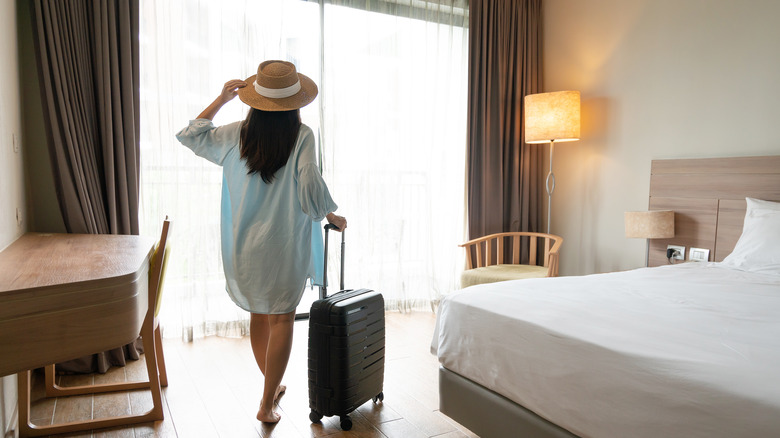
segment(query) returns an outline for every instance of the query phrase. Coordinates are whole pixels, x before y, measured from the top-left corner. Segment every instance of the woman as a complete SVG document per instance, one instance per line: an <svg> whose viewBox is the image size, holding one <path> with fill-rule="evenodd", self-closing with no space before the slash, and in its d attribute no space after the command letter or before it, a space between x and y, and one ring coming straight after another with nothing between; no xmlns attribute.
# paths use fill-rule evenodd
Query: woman
<svg viewBox="0 0 780 438"><path fill-rule="evenodd" d="M295 308L300 301L306 279L313 276L311 257L311 220L320 221L324 218L342 230L347 226L346 219L333 213L337 209L320 174L315 158L313 132L301 123L299 109L314 100L318 91L312 79L297 73L293 63L281 61L265 61L258 66L257 74L245 80L231 80L225 84L221 93L202 113L177 135L177 139L196 154L223 167L223 185L221 223L222 255L228 293L237 305L251 313L250 334L253 354L266 380L257 419L269 423L279 422L280 415L274 411L274 402L286 388L281 383L291 352ZM217 127L210 122L223 105L237 96L252 108L244 121Z"/></svg>

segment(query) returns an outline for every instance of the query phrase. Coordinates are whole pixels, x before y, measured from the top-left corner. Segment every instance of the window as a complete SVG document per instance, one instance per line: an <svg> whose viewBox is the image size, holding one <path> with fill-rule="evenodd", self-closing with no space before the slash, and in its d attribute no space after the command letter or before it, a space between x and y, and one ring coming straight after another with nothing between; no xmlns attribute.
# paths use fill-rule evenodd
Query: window
<svg viewBox="0 0 780 438"><path fill-rule="evenodd" d="M319 135L324 175L342 215L348 217L346 287L368 287L382 292L390 309L428 308L438 295L456 288L463 257L456 247L464 238L467 50L467 16L432 2L404 15L299 0L166 2L147 0L141 3L141 85L142 233L154 236L165 214L173 219L172 259L167 276L161 316L168 337L181 331L186 339L210 334L243 335L247 315L232 303L224 291L219 240L219 197L221 193L221 169L195 156L175 140L174 135L217 96L226 80L251 76L263 59L290 60L321 87L319 98L302 110L303 121ZM217 126L245 118L246 106L236 98L222 109L214 121ZM338 253L332 251L331 292L337 283ZM306 304L317 295L314 290L303 294Z"/></svg>

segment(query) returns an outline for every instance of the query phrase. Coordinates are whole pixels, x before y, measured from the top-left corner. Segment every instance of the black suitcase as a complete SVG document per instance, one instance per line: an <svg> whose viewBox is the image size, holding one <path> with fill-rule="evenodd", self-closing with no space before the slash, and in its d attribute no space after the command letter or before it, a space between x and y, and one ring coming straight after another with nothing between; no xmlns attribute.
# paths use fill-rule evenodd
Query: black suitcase
<svg viewBox="0 0 780 438"><path fill-rule="evenodd" d="M341 291L327 297L327 272L328 230L337 228L329 223L325 228L325 271L321 297L311 305L309 320L308 368L310 416L311 422L319 422L323 416L339 415L341 428L346 431L352 428L352 422L348 414L370 399L375 402L383 400L383 386L385 347L384 299L380 293L366 289L344 290L344 235L342 231L341 254Z"/></svg>

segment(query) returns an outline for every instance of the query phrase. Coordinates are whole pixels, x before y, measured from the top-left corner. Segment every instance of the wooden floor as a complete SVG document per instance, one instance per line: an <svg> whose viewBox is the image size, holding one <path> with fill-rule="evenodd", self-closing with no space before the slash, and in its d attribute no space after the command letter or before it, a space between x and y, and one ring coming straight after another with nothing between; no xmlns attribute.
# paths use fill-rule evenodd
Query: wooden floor
<svg viewBox="0 0 780 438"><path fill-rule="evenodd" d="M347 432L340 430L338 418L324 418L321 424L312 424L309 420L307 377L307 321L296 322L293 351L284 381L288 389L278 402L282 419L277 425L266 425L255 419L262 391L261 375L253 358L248 338L234 339L212 337L189 344L167 339L163 343L170 385L164 389L165 420L121 429L105 429L82 434L60 435L82 437L184 437L188 438L229 437L298 437L451 438L476 436L438 411L438 361L429 351L435 318L431 312L406 314L388 313L386 320L386 353L384 401L376 405L369 401L352 414L353 428ZM130 394L110 394L49 399L43 398L41 379L35 379L32 412L33 422L39 425L145 411L152 405L149 392L137 391ZM146 373L142 359L122 368L113 368L105 375L83 376L61 376L60 384L64 386L104 381L145 379Z"/></svg>

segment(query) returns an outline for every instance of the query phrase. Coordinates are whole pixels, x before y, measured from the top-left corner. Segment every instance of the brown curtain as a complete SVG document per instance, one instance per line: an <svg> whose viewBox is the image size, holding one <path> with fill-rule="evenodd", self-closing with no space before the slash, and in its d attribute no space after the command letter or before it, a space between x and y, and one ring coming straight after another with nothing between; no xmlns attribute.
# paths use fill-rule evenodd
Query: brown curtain
<svg viewBox="0 0 780 438"><path fill-rule="evenodd" d="M33 0L31 4L35 47L49 150L60 209L68 232L98 234L138 234L139 170L139 42L139 6L137 0ZM74 371L106 371L109 363L124 364L126 355L137 358L137 353L132 345L64 365Z"/></svg>
<svg viewBox="0 0 780 438"><path fill-rule="evenodd" d="M542 44L541 13L541 0L470 0L468 139L467 184L468 232L471 239L494 233L512 231L538 231L541 224L541 183L543 148L523 143L523 97L541 91L541 48Z"/></svg>
<svg viewBox="0 0 780 438"><path fill-rule="evenodd" d="M36 51L50 154L60 207L67 230L72 233L113 234L138 234L139 146L139 73L138 50L139 14L138 1L123 0L34 0L32 4Z"/></svg>

